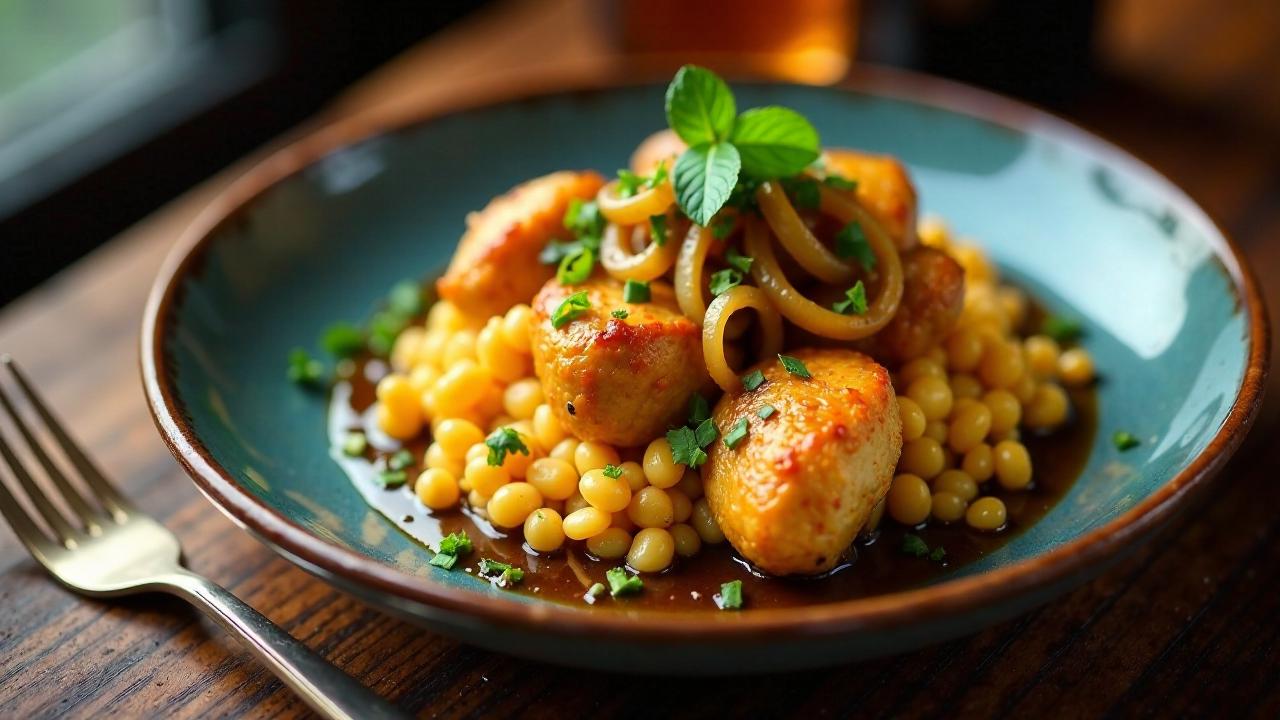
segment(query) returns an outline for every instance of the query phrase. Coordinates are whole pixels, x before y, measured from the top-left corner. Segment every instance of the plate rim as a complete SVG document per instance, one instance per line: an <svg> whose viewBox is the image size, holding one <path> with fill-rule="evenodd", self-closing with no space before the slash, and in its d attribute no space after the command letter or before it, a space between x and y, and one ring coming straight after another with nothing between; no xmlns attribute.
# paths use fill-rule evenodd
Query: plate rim
<svg viewBox="0 0 1280 720"><path fill-rule="evenodd" d="M967 613L1051 587L1101 565L1169 518L1214 477L1239 446L1260 410L1269 363L1270 331L1259 287L1242 251L1211 215L1169 179L1122 147L1045 110L978 88L906 70L861 64L850 77L830 87L831 91L851 91L933 107L1023 133L1041 135L1083 147L1155 185L1169 197L1174 208L1210 229L1209 244L1226 273L1247 320L1249 344L1245 372L1225 419L1206 447L1144 500L1110 522L1051 550L1004 567L919 588L831 603L791 608L761 608L742 613L595 609L551 602L527 602L468 590L408 574L348 548L328 542L280 514L242 488L207 451L184 418L166 374L165 339L183 279L199 264L205 244L262 194L336 150L381 135L485 107L655 83L661 78L647 72L639 79L620 72L547 74L535 81L519 74L479 84L459 99L382 113L361 114L323 126L265 157L217 195L182 233L161 266L146 303L140 341L140 369L149 412L167 446L211 504L273 549L311 565L308 570L392 596L499 626L538 626L557 635L652 640L658 637L679 643L760 638L779 632L829 636L867 629L881 630Z"/></svg>

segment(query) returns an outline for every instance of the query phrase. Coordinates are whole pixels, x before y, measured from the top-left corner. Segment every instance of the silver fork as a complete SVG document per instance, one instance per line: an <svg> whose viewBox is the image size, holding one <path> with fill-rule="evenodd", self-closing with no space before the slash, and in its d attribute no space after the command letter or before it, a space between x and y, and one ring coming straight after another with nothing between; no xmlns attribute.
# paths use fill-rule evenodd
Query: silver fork
<svg viewBox="0 0 1280 720"><path fill-rule="evenodd" d="M0 362L7 367L26 400L89 491L90 499L72 485L0 385L0 402L30 452L70 512L70 518L58 509L0 433L0 455L45 526L42 530L35 518L24 509L6 483L0 480L0 511L32 555L59 582L75 592L94 597L111 597L147 592L165 592L191 602L238 639L321 716L332 718L402 718L406 715L318 655L222 587L182 567L180 543L172 532L140 511L119 493L64 430L10 356L2 355Z"/></svg>

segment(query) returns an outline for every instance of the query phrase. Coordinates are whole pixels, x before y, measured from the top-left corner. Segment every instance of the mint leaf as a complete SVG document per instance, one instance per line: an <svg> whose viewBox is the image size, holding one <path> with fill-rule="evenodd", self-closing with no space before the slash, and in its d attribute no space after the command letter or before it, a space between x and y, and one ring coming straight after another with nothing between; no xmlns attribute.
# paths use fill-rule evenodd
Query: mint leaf
<svg viewBox="0 0 1280 720"><path fill-rule="evenodd" d="M861 225L856 220L851 222L839 231L835 237L835 252L838 257L855 259L862 267L868 270L875 270L877 259Z"/></svg>
<svg viewBox="0 0 1280 720"><path fill-rule="evenodd" d="M732 92L724 81L711 71L694 65L685 65L677 72L667 90L665 100L665 110L669 126L684 142L691 146L716 143L727 139L734 126L736 105Z"/></svg>
<svg viewBox="0 0 1280 720"><path fill-rule="evenodd" d="M819 156L820 141L817 131L802 115L788 108L776 106L749 109L738 116L729 139L740 152L743 173L758 178L772 178L793 175L802 171Z"/></svg>
<svg viewBox="0 0 1280 720"><path fill-rule="evenodd" d="M678 158L673 172L674 186L678 204L683 212L698 225L705 227L725 204L737 182L741 164L738 149L727 143L697 145L689 148Z"/></svg>

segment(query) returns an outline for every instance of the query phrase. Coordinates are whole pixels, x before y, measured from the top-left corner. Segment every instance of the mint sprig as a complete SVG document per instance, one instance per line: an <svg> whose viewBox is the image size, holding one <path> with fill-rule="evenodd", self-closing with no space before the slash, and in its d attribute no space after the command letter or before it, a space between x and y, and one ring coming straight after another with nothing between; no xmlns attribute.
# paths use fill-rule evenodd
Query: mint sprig
<svg viewBox="0 0 1280 720"><path fill-rule="evenodd" d="M666 111L669 127L690 147L677 159L672 176L677 201L683 213L697 224L705 227L730 198L742 175L757 181L794 175L802 171L819 156L820 140L817 132L803 116L791 109L775 106L751 109L739 115L734 97L727 84L713 72L697 66L686 65L677 72L667 90Z"/></svg>

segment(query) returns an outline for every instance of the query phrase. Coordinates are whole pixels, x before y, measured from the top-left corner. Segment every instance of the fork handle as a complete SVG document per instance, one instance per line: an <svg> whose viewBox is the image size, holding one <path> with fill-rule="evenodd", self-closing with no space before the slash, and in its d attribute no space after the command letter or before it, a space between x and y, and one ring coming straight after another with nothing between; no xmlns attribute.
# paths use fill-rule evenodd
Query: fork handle
<svg viewBox="0 0 1280 720"><path fill-rule="evenodd" d="M191 602L231 634L239 639L278 677L314 710L323 717L338 720L407 718L406 714L315 653L260 613L217 584L181 567L177 572L167 575L157 589L165 590Z"/></svg>

